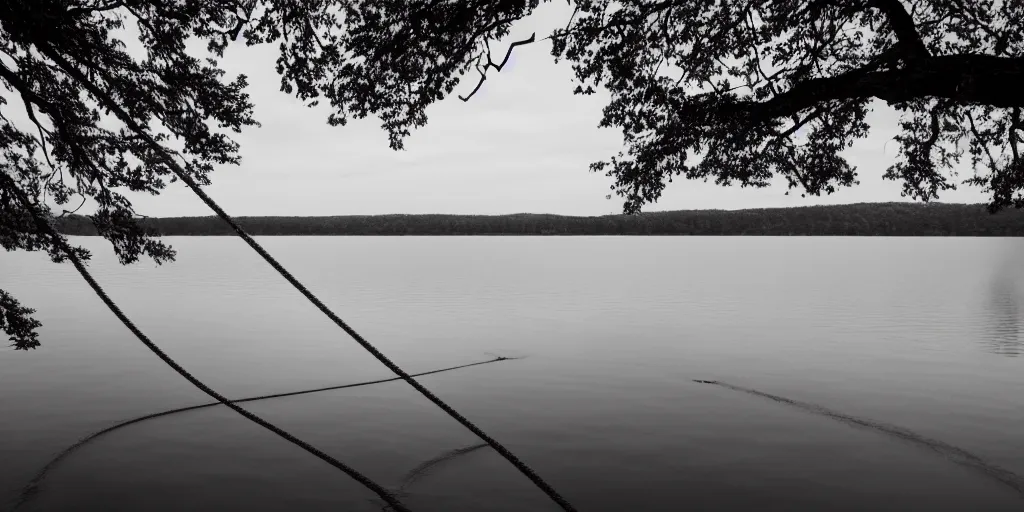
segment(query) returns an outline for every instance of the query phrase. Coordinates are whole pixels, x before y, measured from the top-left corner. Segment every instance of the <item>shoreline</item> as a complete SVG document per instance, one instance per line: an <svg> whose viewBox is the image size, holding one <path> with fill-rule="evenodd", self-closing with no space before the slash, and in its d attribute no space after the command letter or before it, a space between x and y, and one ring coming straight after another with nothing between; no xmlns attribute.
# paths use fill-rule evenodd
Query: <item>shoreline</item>
<svg viewBox="0 0 1024 512"><path fill-rule="evenodd" d="M838 236L935 237L939 236L1008 237L1024 236L1024 210L1005 210L991 215L983 204L907 203L856 203L858 204L743 210L683 210L624 215L581 217L544 214L472 215L434 214L408 214L288 217L284 216L238 216L233 218L252 236ZM236 236L230 227L216 216L141 218L137 222L152 236ZM97 236L97 230L88 217L77 215L57 219L56 226L64 235Z"/></svg>

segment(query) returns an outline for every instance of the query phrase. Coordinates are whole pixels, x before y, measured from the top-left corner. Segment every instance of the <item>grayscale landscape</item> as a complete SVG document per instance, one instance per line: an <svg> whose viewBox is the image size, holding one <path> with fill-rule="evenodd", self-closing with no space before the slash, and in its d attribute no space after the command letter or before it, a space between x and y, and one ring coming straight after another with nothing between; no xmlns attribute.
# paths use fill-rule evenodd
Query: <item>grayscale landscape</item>
<svg viewBox="0 0 1024 512"><path fill-rule="evenodd" d="M0 5L0 381L0 512L100 511L607 512L743 511L1021 512L1024 500L1024 2L1012 0L493 0L1 0Z"/></svg>

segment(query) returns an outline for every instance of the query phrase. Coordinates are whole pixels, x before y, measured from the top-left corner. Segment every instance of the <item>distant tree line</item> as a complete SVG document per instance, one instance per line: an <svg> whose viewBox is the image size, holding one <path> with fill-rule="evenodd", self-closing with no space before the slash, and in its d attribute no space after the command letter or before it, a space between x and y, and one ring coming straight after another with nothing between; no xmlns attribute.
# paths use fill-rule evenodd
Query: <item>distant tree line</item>
<svg viewBox="0 0 1024 512"><path fill-rule="evenodd" d="M590 217L578 217L540 214L482 215L389 215L310 217L237 217L238 223L251 234L258 236L327 236L334 235L367 236L546 235L675 235L720 236L756 235L767 236L1024 236L1024 212L1010 209L991 215L984 205L899 203L863 203L848 205L736 210L693 210ZM141 225L153 234L165 236L228 236L233 234L228 226L217 217L141 218ZM57 219L58 228L67 235L96 235L97 231L89 217L75 215Z"/></svg>

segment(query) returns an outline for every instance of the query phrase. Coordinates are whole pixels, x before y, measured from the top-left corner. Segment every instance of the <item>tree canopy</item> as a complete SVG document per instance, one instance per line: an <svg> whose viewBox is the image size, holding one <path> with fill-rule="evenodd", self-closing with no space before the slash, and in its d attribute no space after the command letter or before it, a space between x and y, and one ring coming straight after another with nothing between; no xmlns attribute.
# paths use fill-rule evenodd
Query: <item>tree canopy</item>
<svg viewBox="0 0 1024 512"><path fill-rule="evenodd" d="M123 191L158 193L175 180L172 161L202 185L217 166L240 163L238 146L231 135L256 124L244 76L227 76L220 64L229 45L276 45L281 89L309 104L329 104L331 125L371 116L379 119L395 150L413 130L427 123L426 107L453 94L464 75L470 79L461 98L471 101L474 82L501 70L509 52L520 44L550 44L554 59L568 61L575 73L575 94L611 93L600 125L622 130L625 149L590 167L611 177L628 214L658 200L666 184L679 177L762 188L778 175L803 194L822 195L857 183L857 171L842 152L870 130L864 119L877 99L901 111L898 157L883 176L903 183L903 195L927 202L961 183L979 185L991 193L990 210L1024 206L1024 167L1020 155L1024 77L1024 2L1010 0L568 0L573 12L562 29L495 47L542 3L534 0L6 0L0 6L0 133L0 243L8 250L45 250L58 263L66 257L28 215L29 207L57 216L90 197L97 205L91 221L125 264L146 256L160 263L174 258L173 250L143 228ZM35 347L35 324L14 297L1 293L0 325L18 349ZM962 180L955 174L959 164L969 165L974 174Z"/></svg>

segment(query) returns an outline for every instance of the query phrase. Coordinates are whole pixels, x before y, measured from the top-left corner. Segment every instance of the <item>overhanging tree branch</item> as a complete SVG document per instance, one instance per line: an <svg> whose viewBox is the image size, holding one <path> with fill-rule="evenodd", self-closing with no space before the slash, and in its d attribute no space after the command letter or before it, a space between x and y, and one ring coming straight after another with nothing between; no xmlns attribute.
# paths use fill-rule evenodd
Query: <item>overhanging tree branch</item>
<svg viewBox="0 0 1024 512"><path fill-rule="evenodd" d="M535 41L536 33L533 33L529 38L511 43L507 50L505 55L501 62L496 64L492 61L490 49L488 48L482 57L486 57L486 63L477 68L480 75L479 81L472 91L467 96L458 96L462 101L466 102L476 94L483 84L487 77L486 73L488 68L493 68L500 72L507 63L515 47L532 43Z"/></svg>
<svg viewBox="0 0 1024 512"><path fill-rule="evenodd" d="M853 100L874 97L893 104L917 98L943 98L965 104L984 104L999 107L1017 107L1024 104L1024 57L998 57L986 55L951 55L924 58L900 69L873 71L858 70L835 76L807 80L765 102L756 102L739 100L723 105L724 109L745 113L760 121L781 117L789 117L823 102L838 100Z"/></svg>
<svg viewBox="0 0 1024 512"><path fill-rule="evenodd" d="M931 56L919 33L913 18L900 0L869 0L869 5L882 11L887 18L898 40L904 56L908 59L917 59Z"/></svg>
<svg viewBox="0 0 1024 512"><path fill-rule="evenodd" d="M68 76L72 78L132 131L144 139L157 155L161 157L176 176L184 182L196 195L234 230L237 234L280 274L322 312L379 361L430 401L488 444L513 465L566 512L575 512L575 508L528 466L496 440L492 438L421 384L387 357L339 317L272 257L263 247L250 236L211 198L203 191L192 177L187 174L174 158L173 154L165 148L108 94L101 90L79 69L47 41L43 40L36 43L41 52L55 62Z"/></svg>

